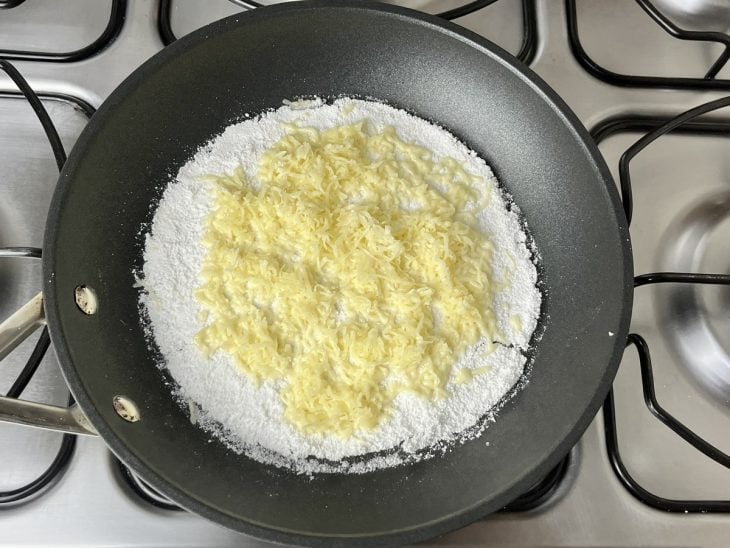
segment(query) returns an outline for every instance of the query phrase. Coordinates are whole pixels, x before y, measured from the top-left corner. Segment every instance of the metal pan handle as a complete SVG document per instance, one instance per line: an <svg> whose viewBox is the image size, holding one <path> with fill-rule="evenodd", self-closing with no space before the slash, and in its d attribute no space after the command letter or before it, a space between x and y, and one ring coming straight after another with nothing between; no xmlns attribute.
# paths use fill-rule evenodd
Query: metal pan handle
<svg viewBox="0 0 730 548"><path fill-rule="evenodd" d="M7 422L75 434L96 435L97 433L77 404L67 407L63 407L33 402L0 396L0 422ZM43 294L39 293L25 305L0 324L0 361L9 354L36 329L46 323L43 304Z"/></svg>

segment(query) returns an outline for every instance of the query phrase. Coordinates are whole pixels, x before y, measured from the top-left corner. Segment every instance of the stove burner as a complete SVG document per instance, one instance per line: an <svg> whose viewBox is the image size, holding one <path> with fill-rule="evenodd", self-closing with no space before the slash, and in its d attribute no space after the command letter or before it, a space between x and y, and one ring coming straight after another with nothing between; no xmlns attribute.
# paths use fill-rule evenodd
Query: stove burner
<svg viewBox="0 0 730 548"><path fill-rule="evenodd" d="M43 474L28 484L19 488L0 493L0 504L13 503L30 497L44 490L64 472L74 453L77 438L73 435L67 434L62 437L62 442L56 457ZM23 77L12 64L0 58L0 67L13 81L34 110L45 132L55 157L57 165L60 171L66 159L65 150L54 125L41 101ZM17 399L23 392L38 368L50 344L48 329L44 328L24 368L5 396ZM0 248L0 258L22 258L41 259L41 250L34 248ZM69 406L74 403L73 398L69 395Z"/></svg>
<svg viewBox="0 0 730 548"><path fill-rule="evenodd" d="M585 49L579 37L576 0L565 0L570 47L575 57L584 69L594 76L610 84L622 86L676 89L709 89L730 90L730 80L715 77L730 59L730 35L720 32L687 30L678 26L653 4L648 0L636 0L640 7L665 31L676 39L703 42L713 42L723 44L725 49L708 70L703 78L677 77L667 77L623 74L606 69L591 58ZM692 17L693 24L708 17L705 13L692 9L689 2L681 2L686 6L685 19ZM664 0L663 4L677 5L678 0ZM702 1L692 4L698 5Z"/></svg>
<svg viewBox="0 0 730 548"><path fill-rule="evenodd" d="M653 3L681 27L694 30L711 30L724 32L730 29L730 4L725 0L653 0Z"/></svg>
<svg viewBox="0 0 730 548"><path fill-rule="evenodd" d="M659 303L660 315L665 318L669 329L664 331L667 342L679 355L694 379L724 404L730 406L730 348L717 334L729 332L727 312L729 291L727 287L717 287L712 300L704 299L699 287L680 285L668 288ZM665 257L664 261L670 269L681 271L697 271L711 241L726 249L729 240L730 218L730 191L706 198L689 211L672 229L665 239L667 243L663 246ZM722 251L718 255L727 261L726 252ZM728 268L727 264L719 266Z"/></svg>
<svg viewBox="0 0 730 548"><path fill-rule="evenodd" d="M12 503L27 499L44 491L60 478L74 454L77 439L75 435L65 434L62 439L61 445L56 456L48 468L37 478L24 486L8 491L0 491L0 505ZM8 397L18 397L10 395L16 387L20 384L19 394L33 375L31 371L30 375L25 374L28 367L26 368L8 393ZM38 355L37 346L28 363L40 363L45 350ZM69 406L74 403L73 398L69 397Z"/></svg>
<svg viewBox="0 0 730 548"><path fill-rule="evenodd" d="M60 476L64 472L74 453L77 439L75 435L65 434L62 439L61 445L56 456L48 468L38 477L26 485L7 491L0 491L0 505L13 503L27 499L43 491L52 485ZM37 370L50 344L50 339L47 329L44 328L26 364L17 378L8 391L5 397L14 398L20 397ZM0 258L24 258L41 259L41 250L34 248L0 248ZM73 397L69 397L69 406L74 403Z"/></svg>
<svg viewBox="0 0 730 548"><path fill-rule="evenodd" d="M124 21L127 4L127 0L112 0L109 19L106 27L98 38L84 47L74 51L62 52L44 52L38 51L4 50L0 49L0 58L7 60L57 62L61 63L79 61L91 57L111 44L117 37L121 31ZM0 8L12 8L21 4L26 0L0 0Z"/></svg>
<svg viewBox="0 0 730 548"><path fill-rule="evenodd" d="M651 130L624 152L619 163L619 173L621 193L625 213L630 225L633 211L632 188L630 170L631 160L652 142L671 131L695 132L726 136L730 131L730 123L710 121L700 122L695 118L730 105L730 96L697 106L667 121L654 119L614 120L594 130L593 137L597 143L617 131L629 128ZM624 464L619 450L613 391L611 388L603 406L606 445L612 467L619 480L631 494L646 505L669 512L692 513L730 513L730 500L678 500L661 497L644 488L633 478ZM639 355L644 399L646 406L655 417L696 449L719 464L730 469L730 456L701 438L662 407L656 399L651 359L647 343L640 335L633 333L628 336L627 346L634 344ZM659 272L635 276L634 287L660 283L679 284L682 288L687 287L691 291L693 286L683 284L716 284L720 286L730 285L730 275L677 272ZM694 252L683 253L691 258ZM724 216L728 211L726 206Z"/></svg>
<svg viewBox="0 0 730 548"><path fill-rule="evenodd" d="M615 413L614 395L611 389L606 399L603 408L605 428L605 439L611 465L618 478L627 490L637 499L648 506L668 512L689 513L730 513L730 500L682 500L670 499L656 495L643 487L633 478L624 464L619 449ZM647 345L643 338L632 333L629 337L629 344L634 344L639 354L642 373L642 386L646 404L651 413L691 445L720 464L730 469L730 457L698 436L668 413L659 404L655 397L651 360Z"/></svg>
<svg viewBox="0 0 730 548"><path fill-rule="evenodd" d="M523 16L523 40L519 53L515 56L526 64L530 64L534 58L537 50L538 35L537 30L537 20L535 0L521 0ZM171 24L171 18L172 0L159 0L158 9L158 32L164 44L168 45L177 40ZM438 16L448 20L453 20L470 14L483 9L497 2L499 0L472 0L460 6L438 14ZM253 9L276 3L270 0L265 3L248 0L228 0L232 3L246 9ZM407 0L388 0L389 3L408 6ZM426 2L420 1L415 4L423 4ZM414 8L420 8L422 5L415 5Z"/></svg>

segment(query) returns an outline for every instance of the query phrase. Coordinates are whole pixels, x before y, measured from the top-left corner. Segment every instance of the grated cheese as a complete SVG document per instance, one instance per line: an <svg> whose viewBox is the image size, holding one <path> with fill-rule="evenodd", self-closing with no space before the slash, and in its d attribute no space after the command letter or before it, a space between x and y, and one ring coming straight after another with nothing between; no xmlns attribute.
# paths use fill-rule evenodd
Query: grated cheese
<svg viewBox="0 0 730 548"><path fill-rule="evenodd" d="M342 97L329 103L315 97L306 109L298 101L233 124L199 148L166 186L151 223L139 235L144 238L144 270L134 273L129 282L144 286L140 294L141 318L150 343L161 351L159 364L171 377L170 389L192 422L212 435L212 441L258 461L306 474L324 472L360 473L428 458L481 434L496 417L504 400L526 381L522 375L527 361L526 352L537 323L541 300L531 246L519 218L519 208L501 188L487 163L442 127L382 103ZM430 149L436 162L445 157L454 158L468 173L480 176L479 203L487 205L477 215L479 232L492 242L491 262L494 309L500 338L481 340L458 357L443 399L430 400L408 390L398 393L386 419L374 430L360 430L347 439L333 434L307 435L286 420L280 393L287 383L284 379L254 381L224 350L213 352L207 359L194 341L201 328L210 323L210 315L193 295L201 284L200 273L208 250L202 243L205 225L215 204L214 195L218 185L209 174L233 174L238 166L243 168L243 180L255 190L262 189L257 177L260 160L287 133L282 125L303 124L324 131L335 126L353 124L366 119L378 132L391 125L402 140ZM520 330L516 331L511 315L520 319ZM344 312L337 310L337 320L345 320ZM416 209L417 204L403 204L406 210ZM435 324L442 320L434 309Z"/></svg>
<svg viewBox="0 0 730 548"><path fill-rule="evenodd" d="M204 225L203 244L207 250L200 270L201 286L195 291L205 325L195 339L208 358L219 350L231 356L235 364L254 382L279 382L285 420L304 434L333 434L347 439L357 432L375 429L390 416L395 398L405 391L433 401L446 397L449 382L463 384L489 369L454 372L454 365L465 350L483 339L490 341L501 338L493 309L495 285L491 269L492 243L478 228L477 212L486 209L490 199L484 182L451 157L436 159L429 149L401 139L391 125L377 130L366 120L322 130L295 124L284 125L284 136L261 155L255 179L249 180L240 166L231 174L206 177L214 186L213 205Z"/></svg>

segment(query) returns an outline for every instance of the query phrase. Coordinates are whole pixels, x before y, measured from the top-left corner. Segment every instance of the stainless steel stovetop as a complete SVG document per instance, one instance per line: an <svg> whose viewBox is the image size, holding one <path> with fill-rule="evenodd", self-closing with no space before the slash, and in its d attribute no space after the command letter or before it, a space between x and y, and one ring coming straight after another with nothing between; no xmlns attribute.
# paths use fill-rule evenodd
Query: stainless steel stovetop
<svg viewBox="0 0 730 548"><path fill-rule="evenodd" d="M637 288L631 331L642 335L651 350L656 400L681 423L720 451L713 461L654 417L645 404L639 360L634 346L627 349L614 386L613 404L597 416L571 455L565 473L534 510L496 514L428 544L432 545L569 546L727 546L730 542L730 380L730 289L726 286L662 284ZM669 35L633 0L499 0L457 21L521 56L561 95L593 133L617 181L619 156L632 144L658 124L694 106L730 94L730 67L723 67L710 83L698 82L722 52L722 44L680 40ZM0 56L11 59L41 97L69 151L92 111L134 69L169 42L210 21L244 9L233 1L151 0L0 0ZM631 162L635 214L631 228L636 274L661 271L730 273L730 108L712 113L710 121L658 138ZM0 506L0 544L11 546L255 546L264 544L209 523L193 515L156 507L130 487L117 463L100 439L82 438L66 471L50 486L26 501ZM4 73L0 73L0 246L41 246L45 215L58 172L49 145L33 112ZM2 424L0 428L0 493L30 482L46 469L58 451L60 435ZM654 0L653 5L679 28L727 33L730 29L729 0ZM41 286L39 265L27 260L0 259L0 319L32 297ZM25 399L63 404L68 394L51 351L23 395ZM28 341L0 365L0 391L5 392L21 370L34 341ZM463 0L399 0L401 4L437 13L467 3Z"/></svg>

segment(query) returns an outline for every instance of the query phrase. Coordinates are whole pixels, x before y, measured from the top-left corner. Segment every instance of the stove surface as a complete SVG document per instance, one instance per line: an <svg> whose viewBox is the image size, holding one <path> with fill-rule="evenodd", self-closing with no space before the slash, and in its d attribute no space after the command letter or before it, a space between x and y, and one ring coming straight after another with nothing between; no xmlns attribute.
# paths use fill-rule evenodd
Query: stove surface
<svg viewBox="0 0 730 548"><path fill-rule="evenodd" d="M571 454L565 474L543 504L532 510L496 514L425 545L440 546L726 546L730 533L730 470L692 447L654 417L644 403L640 364L635 348L628 347L614 385L615 425L608 413L599 413ZM722 50L719 45L675 40L658 27L634 0L500 0L457 21L523 58L563 97L593 134L617 182L619 158L629 146L660 123L692 107L730 93L730 67L723 68L708 89L662 89L611 83L599 70L590 73L571 51L571 11L584 52L599 66L613 74L679 79L702 78ZM96 108L120 81L172 38L160 29L159 16L177 38L211 21L242 9L228 0L212 0L204 5L184 0L66 0L34 0L0 11L0 57L9 57L43 99L68 152L88 119L86 102ZM635 216L631 229L636 274L665 271L730 273L730 108L710 115L719 128L681 131L660 137L631 162ZM219 527L189 513L157 508L131 488L116 460L100 439L81 437L68 469L52 487L21 503L0 506L0 544L11 546L265 546L260 542ZM674 417L725 454L730 453L730 403L722 375L730 371L730 287L665 284L636 288L632 330L645 338L651 351L656 398ZM28 103L17 97L13 83L0 71L0 246L41 246L45 216L58 172L51 149ZM0 491L10 490L37 477L53 459L62 436L0 423L1 462ZM5 317L40 290L40 263L31 259L0 259L0 319ZM679 26L727 32L730 28L730 10L719 1L656 1ZM27 399L62 404L68 394L51 350L23 396ZM716 502L726 512L669 512L652 507L663 499ZM0 391L11 385L33 345L28 340L0 366ZM462 5L464 1L404 0L397 3L436 13ZM611 468L617 454L633 480L650 494L640 501ZM525 46L523 6L536 6L536 47ZM606 428L616 435L618 452L607 444Z"/></svg>

